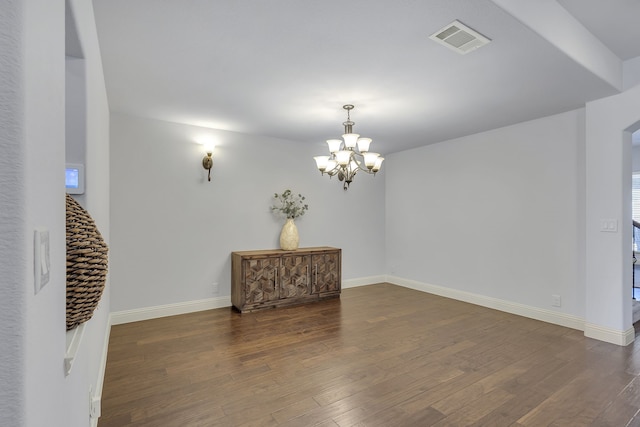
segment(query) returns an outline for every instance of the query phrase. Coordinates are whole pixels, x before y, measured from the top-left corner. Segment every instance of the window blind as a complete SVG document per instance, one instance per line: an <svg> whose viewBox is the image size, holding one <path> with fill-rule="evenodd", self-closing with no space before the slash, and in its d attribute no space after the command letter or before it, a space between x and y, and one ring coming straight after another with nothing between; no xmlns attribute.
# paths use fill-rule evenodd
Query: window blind
<svg viewBox="0 0 640 427"><path fill-rule="evenodd" d="M634 173L632 176L632 214L633 220L640 222L640 173Z"/></svg>

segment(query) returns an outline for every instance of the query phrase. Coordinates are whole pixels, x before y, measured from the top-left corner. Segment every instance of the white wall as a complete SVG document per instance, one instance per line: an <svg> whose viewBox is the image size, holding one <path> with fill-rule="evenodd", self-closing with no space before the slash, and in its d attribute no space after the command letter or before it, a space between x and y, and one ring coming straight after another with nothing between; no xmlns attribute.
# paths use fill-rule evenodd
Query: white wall
<svg viewBox="0 0 640 427"><path fill-rule="evenodd" d="M640 172L640 146L636 146L632 148L632 172Z"/></svg>
<svg viewBox="0 0 640 427"><path fill-rule="evenodd" d="M65 212L63 179L65 136L64 75L65 47L64 43L65 25L65 4L60 1L53 2L41 0L25 2L24 26L25 30L24 50L25 54L25 123L24 132L26 152L25 164L26 178L26 209L24 245L27 249L26 282L22 284L27 295L27 309L26 350L24 359L26 426L51 426L52 420L67 423L64 369L62 369L66 342L65 333ZM33 290L33 230L37 227L46 227L50 232L51 263L50 282L35 296Z"/></svg>
<svg viewBox="0 0 640 427"><path fill-rule="evenodd" d="M0 112L0 199L0 344L0 426L24 426L26 414L24 370L24 357L26 346L26 319L27 277L30 277L27 269L28 243L24 220L26 216L25 151L24 137L23 90L25 84L23 34L22 20L24 4L18 1L0 0Z"/></svg>
<svg viewBox="0 0 640 427"><path fill-rule="evenodd" d="M632 250L631 193L631 133L640 128L640 85L620 94L588 103L586 107L586 136L587 196L586 238L587 242L586 298L587 327L584 333L589 336L602 339L617 332L621 337L621 342L628 343L634 339L631 305ZM618 232L600 232L602 219L617 220Z"/></svg>
<svg viewBox="0 0 640 427"><path fill-rule="evenodd" d="M628 60L623 63L623 82L625 90L630 89L639 84L640 84L640 57L636 57Z"/></svg>
<svg viewBox="0 0 640 427"><path fill-rule="evenodd" d="M80 110L76 116L85 119L84 126L77 122L72 129L80 134L74 135L81 138L82 129L85 129L84 142L84 159L86 175L86 193L79 198L82 205L90 213L107 244L110 246L109 189L109 109L94 17L92 2L87 0L69 0L75 20L77 33L83 52L84 71L79 73L84 76L86 87L81 95L85 96L84 102L77 103L85 106L84 116ZM67 406L74 409L69 414L68 426L87 425L88 411L87 397L90 388L95 398L100 398L109 332L110 298L110 272L105 289L100 302L91 319L85 325L85 332L71 374L67 378ZM111 259L108 267L111 271Z"/></svg>
<svg viewBox="0 0 640 427"><path fill-rule="evenodd" d="M64 359L66 350L65 299L66 287L64 173L65 151L65 1L35 0L27 2L3 1L0 7L0 47L2 62L1 95L1 150L0 199L2 203L2 231L0 265L2 284L0 288L0 343L0 426L89 426L88 393L90 386L98 384L100 359L107 330L108 289L106 293L106 310L88 323L88 331L77 355L77 363L69 377L64 374ZM106 150L108 139L108 112L90 0L71 1L83 24L82 39L91 69L88 73L88 94L94 103L88 115L91 121L87 130L88 143ZM38 227L48 228L50 235L50 281L38 294L34 293L33 265L34 229ZM108 237L108 191L96 189L94 208L90 209ZM93 159L107 174L103 179L108 183L108 157L100 158L87 154L87 161Z"/></svg>
<svg viewBox="0 0 640 427"><path fill-rule="evenodd" d="M388 271L393 276L584 318L584 110L578 110L387 156L386 195L387 246L386 255ZM552 295L561 295L561 308L552 307Z"/></svg>
<svg viewBox="0 0 640 427"><path fill-rule="evenodd" d="M364 174L357 176L348 191L344 192L338 180L322 177L316 168L312 156L326 153L326 144L322 141L313 147L293 142L114 114L111 123L111 254L112 311L116 312L230 295L230 252L240 250L277 248L282 221L270 212L273 194L289 188L306 196L310 207L306 214L296 221L300 236L300 246L335 246L343 249L343 279L357 279L384 274L384 171L375 177ZM200 163L205 151L195 141L205 134L216 140L211 183ZM219 283L219 294L213 294L213 282Z"/></svg>
<svg viewBox="0 0 640 427"><path fill-rule="evenodd" d="M383 275L385 256L390 274L549 309L551 293L563 295L562 312L585 317L592 329L629 330L631 313L625 303L626 281L626 198L625 175L628 134L640 118L640 88L635 87L620 95L587 105L587 189L588 278L584 280L584 155L581 110L388 156L386 192L383 177L358 176L349 192L315 172L311 156L325 152L323 142L312 148L285 141L218 131L220 146L216 151L212 183L204 182L200 148L191 142L205 129L122 116L116 118L109 152L109 118L91 1L71 0L86 58L87 106L87 194L84 201L110 245L110 279L103 301L89 324L71 376L64 377L62 360L65 352L64 202L62 189L65 139L64 96L64 2L45 0L23 2L0 0L0 210L0 426L80 426L88 424L88 387L99 388L110 301L113 311L212 297L211 283L220 282L220 295L229 295L229 253L234 250L275 247L281 223L270 215L271 194L289 187L307 195L311 209L298 223L302 246L328 245L343 247L344 280ZM33 228L46 226L51 234L51 281L37 296L33 292ZM598 230L600 217L619 219L622 232L605 235ZM476 243L469 252L462 243L470 238ZM385 253L385 205L387 244Z"/></svg>

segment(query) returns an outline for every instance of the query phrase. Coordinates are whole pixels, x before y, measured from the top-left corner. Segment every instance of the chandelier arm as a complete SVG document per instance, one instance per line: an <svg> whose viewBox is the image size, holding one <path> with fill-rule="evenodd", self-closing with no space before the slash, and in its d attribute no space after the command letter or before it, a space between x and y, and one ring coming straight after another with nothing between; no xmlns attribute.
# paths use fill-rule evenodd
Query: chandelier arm
<svg viewBox="0 0 640 427"><path fill-rule="evenodd" d="M364 162L364 157L361 153L354 151L355 156L351 156L357 165L359 170L361 170L367 173L372 174L373 172L369 170L366 166L364 168L362 165ZM362 158L360 161L356 156L356 155Z"/></svg>

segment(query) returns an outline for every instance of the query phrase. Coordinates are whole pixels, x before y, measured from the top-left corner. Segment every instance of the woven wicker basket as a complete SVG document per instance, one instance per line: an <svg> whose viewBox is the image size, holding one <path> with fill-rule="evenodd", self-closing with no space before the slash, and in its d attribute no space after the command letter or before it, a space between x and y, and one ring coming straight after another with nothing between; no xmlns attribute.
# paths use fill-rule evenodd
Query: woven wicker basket
<svg viewBox="0 0 640 427"><path fill-rule="evenodd" d="M100 300L104 289L108 267L108 248L90 215L72 197L66 194L66 247L67 251L66 274L67 278L66 289L66 329L70 330L90 319Z"/></svg>

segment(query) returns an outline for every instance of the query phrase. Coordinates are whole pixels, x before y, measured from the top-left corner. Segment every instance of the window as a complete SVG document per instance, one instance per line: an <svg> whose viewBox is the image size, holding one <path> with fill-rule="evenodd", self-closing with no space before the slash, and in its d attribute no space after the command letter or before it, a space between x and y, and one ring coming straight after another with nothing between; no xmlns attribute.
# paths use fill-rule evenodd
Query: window
<svg viewBox="0 0 640 427"><path fill-rule="evenodd" d="M640 172L632 174L632 217L635 222L640 222ZM636 227L633 227L633 250L637 252L640 245L640 229Z"/></svg>

